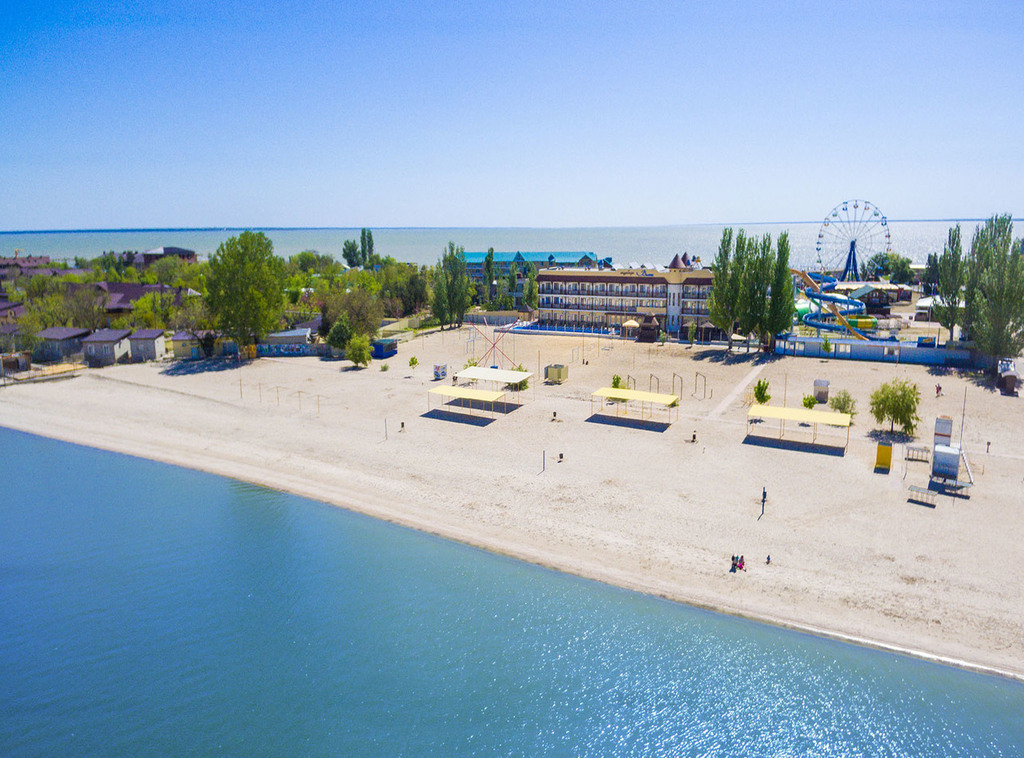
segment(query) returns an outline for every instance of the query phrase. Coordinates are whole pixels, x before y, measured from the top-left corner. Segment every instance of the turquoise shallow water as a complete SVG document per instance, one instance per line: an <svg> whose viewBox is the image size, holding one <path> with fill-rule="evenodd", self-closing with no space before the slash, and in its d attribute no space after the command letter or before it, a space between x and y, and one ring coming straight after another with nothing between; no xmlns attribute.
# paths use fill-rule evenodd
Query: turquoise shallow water
<svg viewBox="0 0 1024 758"><path fill-rule="evenodd" d="M209 475L0 429L4 489L0 512L0 754L6 756L102 755L587 756L696 755L1020 755L1024 744L1024 685L712 614L530 566L299 498Z"/></svg>

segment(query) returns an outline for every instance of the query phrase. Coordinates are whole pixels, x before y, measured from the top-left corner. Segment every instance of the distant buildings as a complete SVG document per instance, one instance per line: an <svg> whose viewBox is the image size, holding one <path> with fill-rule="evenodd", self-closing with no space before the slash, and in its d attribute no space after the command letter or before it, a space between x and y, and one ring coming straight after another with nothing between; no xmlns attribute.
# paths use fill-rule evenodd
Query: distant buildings
<svg viewBox="0 0 1024 758"><path fill-rule="evenodd" d="M647 314L655 317L661 329L671 334L684 334L693 321L700 330L714 329L708 320L707 302L713 283L713 271L686 265L677 255L667 268L640 268L589 270L577 268L547 269L538 273L539 305L537 312L540 325L620 330L624 323L631 321L640 322Z"/></svg>
<svg viewBox="0 0 1024 758"><path fill-rule="evenodd" d="M493 252L494 280L507 279L513 263L517 266L518 275L517 281L522 282L531 263L539 270L559 267L589 269L603 269L611 266L611 258L598 259L593 252ZM466 252L465 256L467 267L467 273L482 299L489 299L490 295L484 281L485 261L489 252ZM522 288L520 283L514 292L509 292L517 302L521 298Z"/></svg>

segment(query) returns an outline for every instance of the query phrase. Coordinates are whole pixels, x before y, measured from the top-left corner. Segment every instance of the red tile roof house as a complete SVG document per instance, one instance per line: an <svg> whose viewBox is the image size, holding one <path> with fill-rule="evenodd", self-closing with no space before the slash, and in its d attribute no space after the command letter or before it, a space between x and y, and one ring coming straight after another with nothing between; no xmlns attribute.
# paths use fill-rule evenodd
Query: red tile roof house
<svg viewBox="0 0 1024 758"><path fill-rule="evenodd" d="M41 331L36 335L39 340L35 353L39 360L46 361L57 361L72 357L82 352L82 341L89 334L91 330L72 327L51 327Z"/></svg>
<svg viewBox="0 0 1024 758"><path fill-rule="evenodd" d="M159 329L138 329L129 336L130 352L130 361L137 362L159 360L163 359L166 353L166 343L164 330Z"/></svg>
<svg viewBox="0 0 1024 758"><path fill-rule="evenodd" d="M90 367L108 366L123 361L128 361L130 346L128 338L132 330L124 329L101 329L86 337L82 341L86 361Z"/></svg>

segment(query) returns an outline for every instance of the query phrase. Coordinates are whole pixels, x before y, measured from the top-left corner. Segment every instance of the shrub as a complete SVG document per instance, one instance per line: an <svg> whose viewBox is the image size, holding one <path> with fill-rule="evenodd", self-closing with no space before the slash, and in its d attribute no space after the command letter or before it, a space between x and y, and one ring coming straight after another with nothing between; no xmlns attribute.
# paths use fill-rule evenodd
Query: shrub
<svg viewBox="0 0 1024 758"><path fill-rule="evenodd" d="M466 362L463 368L467 368L478 365L478 360L475 358L469 358Z"/></svg>
<svg viewBox="0 0 1024 758"><path fill-rule="evenodd" d="M668 336L666 332L661 331L658 338L659 344L665 344L668 340Z"/></svg>
<svg viewBox="0 0 1024 758"><path fill-rule="evenodd" d="M848 391L844 390L840 390L833 394L829 402L829 406L835 411L848 414L852 417L856 414L856 401Z"/></svg>
<svg viewBox="0 0 1024 758"><path fill-rule="evenodd" d="M616 389L621 388L622 384L622 377L616 374L612 378L612 382L611 386Z"/></svg>
<svg viewBox="0 0 1024 758"><path fill-rule="evenodd" d="M814 409L817 404L817 400L813 394L808 394L803 397L802 402L803 406L808 409Z"/></svg>
<svg viewBox="0 0 1024 758"><path fill-rule="evenodd" d="M697 326L696 321L690 321L688 328L688 340L691 348L694 344L697 332Z"/></svg>
<svg viewBox="0 0 1024 758"><path fill-rule="evenodd" d="M380 367L380 371L385 372L389 370L389 365L386 363L382 363Z"/></svg>
<svg viewBox="0 0 1024 758"><path fill-rule="evenodd" d="M412 356L409 361L409 367L415 369L418 365L418 359L414 356Z"/></svg>
<svg viewBox="0 0 1024 758"><path fill-rule="evenodd" d="M821 347L823 352L827 355L831 353L832 347L831 342L827 336L823 339Z"/></svg>
<svg viewBox="0 0 1024 758"><path fill-rule="evenodd" d="M365 335L355 335L349 340L345 350L345 357L355 365L364 367L369 364L371 355L369 337Z"/></svg>
<svg viewBox="0 0 1024 758"><path fill-rule="evenodd" d="M754 392L754 396L756 403L762 405L767 403L771 398L769 392L770 382L765 378L761 378L755 385Z"/></svg>
<svg viewBox="0 0 1024 758"><path fill-rule="evenodd" d="M506 384L507 389L515 391L522 391L528 389L528 379L524 379L520 382ZM513 369L514 371L527 372L527 369L521 364Z"/></svg>
<svg viewBox="0 0 1024 758"><path fill-rule="evenodd" d="M916 412L920 397L920 391L916 384L903 379L896 379L882 385L872 393L870 400L871 413L877 423L883 423L886 419L890 420L890 431L894 430L894 424L899 423L906 434L912 435L920 419Z"/></svg>

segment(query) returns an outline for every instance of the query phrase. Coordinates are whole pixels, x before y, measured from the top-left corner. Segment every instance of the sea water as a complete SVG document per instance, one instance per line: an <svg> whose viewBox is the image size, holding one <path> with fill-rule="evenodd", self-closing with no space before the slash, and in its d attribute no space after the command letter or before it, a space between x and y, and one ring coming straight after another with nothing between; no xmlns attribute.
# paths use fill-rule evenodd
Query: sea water
<svg viewBox="0 0 1024 758"><path fill-rule="evenodd" d="M219 477L0 429L3 454L0 506L0 756L333 755L337 756L1020 755L1024 745L1024 685L706 612L531 566L301 498Z"/></svg>
<svg viewBox="0 0 1024 758"><path fill-rule="evenodd" d="M770 234L774 241L783 230L789 233L793 266L815 267L818 255L816 250L821 222L769 223L706 224L651 227L566 228L382 228L373 230L376 253L427 266L436 263L450 240L468 251L485 251L491 247L499 251L589 251L600 257L612 257L616 264L627 265L632 262L667 265L675 254L699 255L707 265L713 260L724 227L742 228L750 235ZM54 259L73 261L75 257L94 258L106 251L142 251L162 246L176 246L197 251L201 259L210 256L224 240L239 233L239 229L160 229L150 230L63 231L53 232L0 232L0 256L23 255L47 255ZM924 263L929 253L941 252L953 221L891 221L889 226L893 250L917 263ZM359 229L265 229L277 253L286 258L307 249L330 254L340 260L345 239L359 240ZM977 220L961 221L965 250L969 245ZM1023 224L1015 224L1019 234Z"/></svg>

